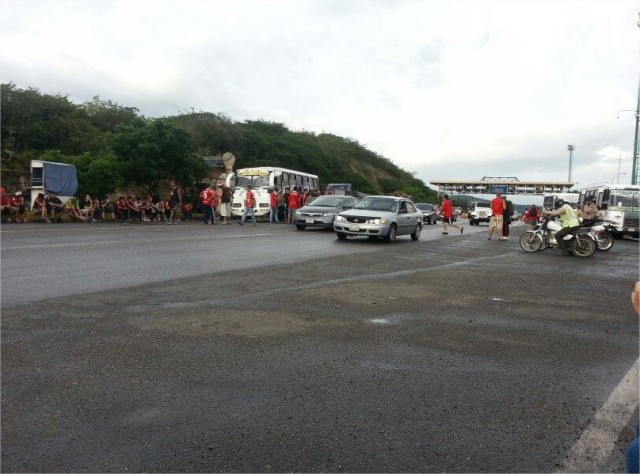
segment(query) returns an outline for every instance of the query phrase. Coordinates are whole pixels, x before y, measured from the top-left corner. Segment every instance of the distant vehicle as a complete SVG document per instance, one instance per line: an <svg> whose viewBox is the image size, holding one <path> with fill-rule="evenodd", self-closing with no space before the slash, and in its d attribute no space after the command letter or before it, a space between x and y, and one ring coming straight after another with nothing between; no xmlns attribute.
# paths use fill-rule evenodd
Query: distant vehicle
<svg viewBox="0 0 640 474"><path fill-rule="evenodd" d="M327 195L345 195L349 196L352 195L352 189L350 183L331 183L326 186L325 193Z"/></svg>
<svg viewBox="0 0 640 474"><path fill-rule="evenodd" d="M580 194L576 193L556 193L554 194L545 194L543 197L543 207L546 209L551 210L555 209L555 204L558 199L562 199L573 207L576 207L578 203Z"/></svg>
<svg viewBox="0 0 640 474"><path fill-rule="evenodd" d="M438 213L437 209L433 204L425 203L415 203L415 206L422 212L423 216L423 223L431 225L436 224L438 219Z"/></svg>
<svg viewBox="0 0 640 474"><path fill-rule="evenodd" d="M297 186L312 189L319 189L319 179L317 175L278 167L256 167L240 169L228 174L225 179L225 184L233 190L232 215L241 216L244 211L244 198L246 186L251 186L256 201L254 210L256 217L268 217L270 212L270 189L277 187L281 190L287 187Z"/></svg>
<svg viewBox="0 0 640 474"><path fill-rule="evenodd" d="M336 215L340 212L352 208L358 203L358 199L351 196L326 195L318 197L308 204L297 210L294 215L294 224L298 230L303 230L307 227L321 227L327 229L333 229L333 223Z"/></svg>
<svg viewBox="0 0 640 474"><path fill-rule="evenodd" d="M48 194L46 193L55 192L60 200L65 203L76 193L78 186L77 173L75 165L39 160L31 160L30 166L31 170L30 191L31 189L31 200L30 205L32 206L39 193Z"/></svg>
<svg viewBox="0 0 640 474"><path fill-rule="evenodd" d="M460 207L456 207L455 206L454 211L456 215L461 215L462 213L462 208Z"/></svg>
<svg viewBox="0 0 640 474"><path fill-rule="evenodd" d="M625 235L630 235L638 238L640 229L640 185L601 185L582 189L579 195L578 203L581 207L587 199L594 199L596 204L600 210L601 218L615 227L614 236L619 238Z"/></svg>
<svg viewBox="0 0 640 474"><path fill-rule="evenodd" d="M411 235L412 240L419 240L422 228L422 214L409 199L403 197L389 196L367 196L359 202L353 209L341 212L335 218L333 227L337 234L338 239L343 240L350 236L366 236L372 239L382 238L388 242L394 242L398 235Z"/></svg>
<svg viewBox="0 0 640 474"><path fill-rule="evenodd" d="M476 202L471 205L469 212L469 220L471 225L479 225L480 222L489 222L492 216L491 202Z"/></svg>

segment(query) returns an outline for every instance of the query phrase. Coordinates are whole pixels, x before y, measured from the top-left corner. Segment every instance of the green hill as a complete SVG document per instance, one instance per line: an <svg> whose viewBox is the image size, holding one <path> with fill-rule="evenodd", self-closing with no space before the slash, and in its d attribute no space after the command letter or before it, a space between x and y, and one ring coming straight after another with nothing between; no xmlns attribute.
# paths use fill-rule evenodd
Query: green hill
<svg viewBox="0 0 640 474"><path fill-rule="evenodd" d="M13 189L23 188L28 179L30 159L43 159L73 163L78 167L80 187L77 194L103 194L118 189L135 189L153 193L169 178L176 178L187 189L203 178L207 171L202 165L202 157L230 152L236 156L236 168L268 165L285 167L318 174L322 185L332 182L350 182L358 192L384 194L399 191L412 196L417 201L436 202L436 193L409 172L398 167L391 160L368 149L353 139L329 134L289 130L284 124L261 120L235 122L224 115L207 112L195 112L160 118L143 117L136 108L124 106L95 97L90 103L74 104L65 96L44 94L36 89L20 89L9 83L1 85L1 137L3 186Z"/></svg>

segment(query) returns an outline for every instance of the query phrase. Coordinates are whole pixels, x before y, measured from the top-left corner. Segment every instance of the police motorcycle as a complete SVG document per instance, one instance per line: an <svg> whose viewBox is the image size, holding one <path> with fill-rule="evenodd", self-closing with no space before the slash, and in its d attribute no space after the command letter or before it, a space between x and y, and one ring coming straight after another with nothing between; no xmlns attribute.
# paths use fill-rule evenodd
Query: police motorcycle
<svg viewBox="0 0 640 474"><path fill-rule="evenodd" d="M556 232L563 228L557 217L542 216L534 230L529 230L522 235L519 242L521 248L524 252L531 253L544 250L549 247L557 248L558 244L555 237ZM593 237L591 228L580 228L564 236L564 240L567 241L567 250L575 256L586 258L591 257L595 252L597 248L597 244L595 238Z"/></svg>

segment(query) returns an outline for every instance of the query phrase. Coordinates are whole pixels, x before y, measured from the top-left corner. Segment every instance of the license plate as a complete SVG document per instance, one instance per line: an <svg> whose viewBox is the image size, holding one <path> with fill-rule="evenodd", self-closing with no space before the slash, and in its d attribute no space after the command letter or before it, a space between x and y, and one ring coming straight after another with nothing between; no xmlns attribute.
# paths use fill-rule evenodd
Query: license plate
<svg viewBox="0 0 640 474"><path fill-rule="evenodd" d="M360 225L350 225L349 228L350 231L359 232L360 230Z"/></svg>
<svg viewBox="0 0 640 474"><path fill-rule="evenodd" d="M314 223L314 219L312 218L306 218L306 223L308 224L312 224Z"/></svg>

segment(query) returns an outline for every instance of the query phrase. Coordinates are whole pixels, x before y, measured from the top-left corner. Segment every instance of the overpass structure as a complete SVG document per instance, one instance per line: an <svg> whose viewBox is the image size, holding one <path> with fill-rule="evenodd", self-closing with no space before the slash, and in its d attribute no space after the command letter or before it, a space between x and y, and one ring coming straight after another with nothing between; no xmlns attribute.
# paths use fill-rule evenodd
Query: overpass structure
<svg viewBox="0 0 640 474"><path fill-rule="evenodd" d="M446 180L436 180L430 181L430 184L438 187L438 192L452 194L494 194L498 192L505 194L515 194L538 195L550 193L566 193L573 187L575 183L562 181L555 182L537 181L521 181L515 177L484 177L478 181Z"/></svg>

